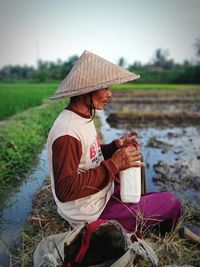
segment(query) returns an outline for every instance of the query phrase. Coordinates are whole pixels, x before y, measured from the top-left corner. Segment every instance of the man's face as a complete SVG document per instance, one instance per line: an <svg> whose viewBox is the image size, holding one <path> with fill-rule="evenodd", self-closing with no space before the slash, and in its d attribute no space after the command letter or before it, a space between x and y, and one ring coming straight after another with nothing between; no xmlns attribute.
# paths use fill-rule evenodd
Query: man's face
<svg viewBox="0 0 200 267"><path fill-rule="evenodd" d="M92 94L92 98L94 106L95 109L100 110L104 109L105 107L108 103L112 94L110 89L108 88L104 88L93 92Z"/></svg>

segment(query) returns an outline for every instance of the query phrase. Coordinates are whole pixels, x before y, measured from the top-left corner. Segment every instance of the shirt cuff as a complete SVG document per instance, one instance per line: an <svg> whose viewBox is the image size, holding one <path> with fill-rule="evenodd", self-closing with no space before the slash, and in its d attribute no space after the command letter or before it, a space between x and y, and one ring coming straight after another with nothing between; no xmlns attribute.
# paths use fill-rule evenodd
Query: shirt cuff
<svg viewBox="0 0 200 267"><path fill-rule="evenodd" d="M117 166L115 164L112 159L107 159L109 160L104 161L103 160L101 164L106 168L108 172L110 177L108 177L112 180L116 179L115 178L115 175L118 174L119 170Z"/></svg>

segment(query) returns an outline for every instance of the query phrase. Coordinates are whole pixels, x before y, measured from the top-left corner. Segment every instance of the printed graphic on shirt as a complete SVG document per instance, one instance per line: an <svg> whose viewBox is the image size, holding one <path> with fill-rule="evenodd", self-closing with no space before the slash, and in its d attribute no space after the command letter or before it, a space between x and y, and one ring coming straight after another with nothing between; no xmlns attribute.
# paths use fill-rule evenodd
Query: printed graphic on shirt
<svg viewBox="0 0 200 267"><path fill-rule="evenodd" d="M90 145L90 159L92 162L93 163L99 164L100 161L102 156L102 152L101 150L99 140L97 135L96 138L94 142Z"/></svg>

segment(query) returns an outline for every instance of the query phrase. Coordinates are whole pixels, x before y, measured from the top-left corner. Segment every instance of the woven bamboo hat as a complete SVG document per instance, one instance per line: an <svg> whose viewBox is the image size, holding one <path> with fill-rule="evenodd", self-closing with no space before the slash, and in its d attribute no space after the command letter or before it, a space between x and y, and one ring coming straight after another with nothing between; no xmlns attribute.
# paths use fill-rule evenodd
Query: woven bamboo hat
<svg viewBox="0 0 200 267"><path fill-rule="evenodd" d="M62 82L54 94L50 99L57 99L65 97L70 97L80 95L101 89L109 87L111 85L124 83L139 78L140 76L133 73L127 70L104 59L97 55L85 50L71 70L70 72Z"/></svg>

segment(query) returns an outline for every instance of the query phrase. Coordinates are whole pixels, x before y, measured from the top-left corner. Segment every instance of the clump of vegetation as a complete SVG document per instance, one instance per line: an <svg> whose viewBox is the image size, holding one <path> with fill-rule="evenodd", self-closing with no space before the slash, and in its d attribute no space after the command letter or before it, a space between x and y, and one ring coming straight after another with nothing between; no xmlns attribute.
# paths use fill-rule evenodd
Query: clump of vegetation
<svg viewBox="0 0 200 267"><path fill-rule="evenodd" d="M0 155L0 192L2 200L6 198L6 194L14 187L22 181L25 175L36 160L41 148L46 140L48 132L49 131L54 120L58 114L62 109L65 106L66 102L60 101L52 102L54 101L45 101L44 104L38 107L32 108L24 112L14 116L9 120L0 122L0 148L1 146Z"/></svg>

